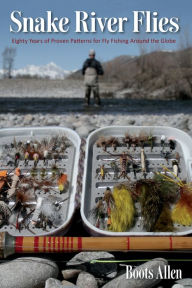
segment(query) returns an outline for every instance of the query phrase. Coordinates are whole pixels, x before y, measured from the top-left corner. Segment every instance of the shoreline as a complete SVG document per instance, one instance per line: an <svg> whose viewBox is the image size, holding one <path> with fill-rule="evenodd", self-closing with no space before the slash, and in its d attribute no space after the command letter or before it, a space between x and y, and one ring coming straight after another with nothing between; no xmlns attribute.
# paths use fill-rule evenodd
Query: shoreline
<svg viewBox="0 0 192 288"><path fill-rule="evenodd" d="M192 114L187 114L181 113L166 115L150 115L146 114L142 115L138 114L132 115L122 115L122 113L116 113L118 114L110 113L101 114L91 113L93 114L71 113L60 114L52 113L29 113L25 114L21 113L0 113L0 128L18 127L37 126L61 126L70 128L74 130L82 137L87 137L89 133L93 131L98 128L115 125L122 126L128 126L132 125L137 126L168 126L180 129L186 132L192 137Z"/></svg>

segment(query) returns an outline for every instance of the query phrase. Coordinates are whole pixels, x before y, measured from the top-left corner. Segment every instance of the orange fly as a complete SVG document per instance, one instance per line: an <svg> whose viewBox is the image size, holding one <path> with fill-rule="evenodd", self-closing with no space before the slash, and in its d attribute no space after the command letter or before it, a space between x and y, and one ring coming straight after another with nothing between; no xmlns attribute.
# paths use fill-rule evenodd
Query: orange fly
<svg viewBox="0 0 192 288"><path fill-rule="evenodd" d="M63 192L68 182L67 179L67 174L61 174L58 180L58 188L61 194L62 190Z"/></svg>
<svg viewBox="0 0 192 288"><path fill-rule="evenodd" d="M5 184L5 181L7 177L7 171L5 170L1 171L0 172L0 189L2 189Z"/></svg>

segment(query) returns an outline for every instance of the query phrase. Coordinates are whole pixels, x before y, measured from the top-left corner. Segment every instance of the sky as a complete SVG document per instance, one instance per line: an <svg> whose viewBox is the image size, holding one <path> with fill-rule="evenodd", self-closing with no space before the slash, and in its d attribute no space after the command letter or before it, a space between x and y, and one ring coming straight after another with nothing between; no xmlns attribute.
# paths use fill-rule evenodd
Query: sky
<svg viewBox="0 0 192 288"><path fill-rule="evenodd" d="M89 49L95 49L97 58L102 61L107 61L120 55L139 55L142 47L145 47L145 51L148 52L159 49L164 50L175 50L180 48L182 43L185 47L185 40L191 37L192 22L191 18L192 4L191 0L163 0L159 1L149 0L99 0L95 1L85 0L61 0L36 0L32 1L20 0L6 0L1 4L0 15L0 33L1 37L0 56L6 47L12 47L16 48L16 56L14 66L15 70L30 65L44 65L53 62L64 69L68 70L72 70L81 68L83 62L88 56ZM66 33L10 33L10 25L14 26L10 19L10 15L13 10L22 11L22 17L42 17L46 18L46 11L52 11L54 17L68 17L70 20L69 31ZM97 33L75 33L75 11L86 11L89 15L92 11L96 12L96 17L128 17L128 21L125 25L125 33L110 33L107 31L101 32L97 25ZM133 33L133 11L145 11L158 12L158 19L165 17L169 18L178 16L180 29L178 33L145 33L145 22L143 25L140 33ZM125 44L106 44L102 42L102 39L110 40L111 38L116 39L149 39L171 39L176 40L175 44L150 44L141 45L133 43ZM76 44L72 43L66 44L30 44L29 39L37 40L56 39L64 40L76 39L88 39L93 41L94 38L101 41L101 43L81 44ZM15 40L28 40L28 44L16 44L11 42ZM0 57L0 70L2 66L2 57Z"/></svg>

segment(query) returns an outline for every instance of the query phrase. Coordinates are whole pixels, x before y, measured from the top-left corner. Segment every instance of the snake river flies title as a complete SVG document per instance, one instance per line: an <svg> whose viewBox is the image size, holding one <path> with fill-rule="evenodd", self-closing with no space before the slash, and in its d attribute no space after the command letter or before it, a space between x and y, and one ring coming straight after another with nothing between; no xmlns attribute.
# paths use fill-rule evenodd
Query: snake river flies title
<svg viewBox="0 0 192 288"><path fill-rule="evenodd" d="M74 11L75 21L73 18L73 21L68 17L55 17L52 11L45 11L45 17L26 17L22 11L13 10L10 15L10 19L11 23L9 28L11 33L17 33L21 32L26 33L30 32L33 33L66 33L70 31L72 21L73 22L74 20L75 28L74 32L79 33L90 33L103 32L107 31L111 33L123 33L127 30L129 25L131 25L132 32L137 33L143 31L147 33L159 33L157 32L166 33L175 33L180 30L179 19L178 17L160 17L159 12L143 11L132 11L132 21L127 17L99 17L93 10L90 14L85 11Z"/></svg>

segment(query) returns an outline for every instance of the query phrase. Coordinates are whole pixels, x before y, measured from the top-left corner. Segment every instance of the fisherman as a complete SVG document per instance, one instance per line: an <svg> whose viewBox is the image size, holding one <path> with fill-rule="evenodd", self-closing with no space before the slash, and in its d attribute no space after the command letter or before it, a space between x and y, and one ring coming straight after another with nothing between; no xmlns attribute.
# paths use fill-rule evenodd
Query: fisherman
<svg viewBox="0 0 192 288"><path fill-rule="evenodd" d="M85 93L85 97L86 105L90 105L90 101L91 91L93 91L94 99L96 107L97 106L101 105L100 96L99 97L99 92L98 75L103 75L104 73L103 69L100 63L100 62L95 59L95 52L92 48L89 52L89 58L84 62L82 70L82 74L84 75Z"/></svg>

